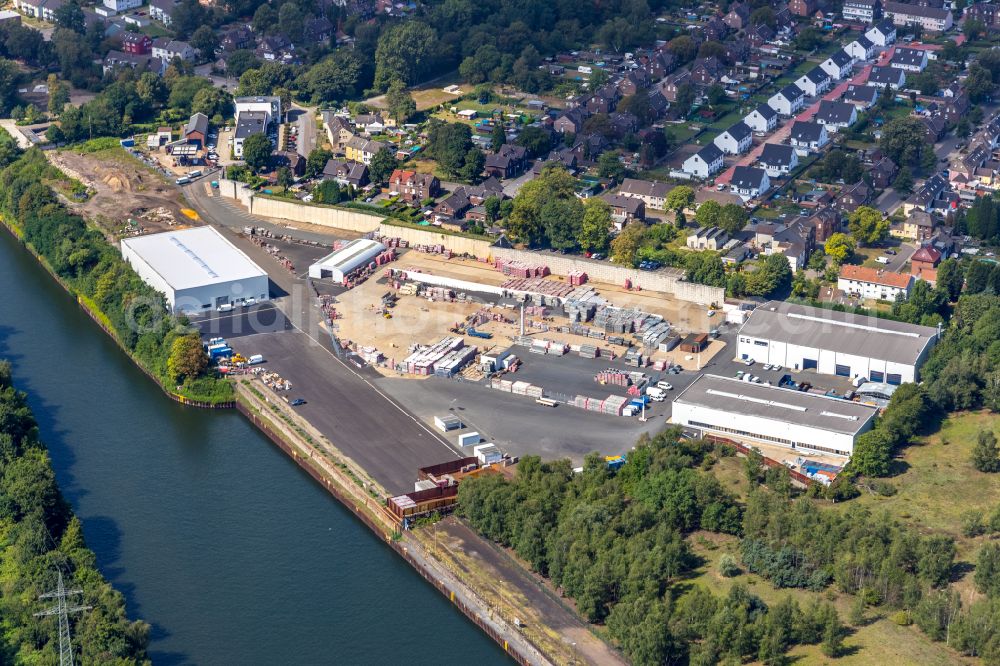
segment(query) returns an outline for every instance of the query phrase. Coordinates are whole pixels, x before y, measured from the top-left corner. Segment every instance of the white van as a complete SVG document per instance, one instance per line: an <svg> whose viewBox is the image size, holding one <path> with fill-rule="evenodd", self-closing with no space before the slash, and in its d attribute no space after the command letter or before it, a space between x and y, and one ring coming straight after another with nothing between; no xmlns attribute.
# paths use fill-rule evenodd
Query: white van
<svg viewBox="0 0 1000 666"><path fill-rule="evenodd" d="M203 171L199 170L196 170L188 172L188 177L192 178L196 178L201 176Z"/></svg>
<svg viewBox="0 0 1000 666"><path fill-rule="evenodd" d="M176 179L175 183L178 185L183 185L187 184L191 182L190 178L186 176L184 176Z"/></svg>
<svg viewBox="0 0 1000 666"><path fill-rule="evenodd" d="M890 259L886 256L880 256L876 258L876 262L880 264L886 265L890 263Z"/></svg>
<svg viewBox="0 0 1000 666"><path fill-rule="evenodd" d="M259 355L253 355L248 358L248 365L254 365L264 363L264 356L257 354Z"/></svg>
<svg viewBox="0 0 1000 666"><path fill-rule="evenodd" d="M656 386L651 386L646 388L646 395L654 401L657 402L661 402L665 400L666 396L666 392L662 389Z"/></svg>
<svg viewBox="0 0 1000 666"><path fill-rule="evenodd" d="M217 311L221 313L233 311L234 308L232 304L228 303L217 306Z"/></svg>

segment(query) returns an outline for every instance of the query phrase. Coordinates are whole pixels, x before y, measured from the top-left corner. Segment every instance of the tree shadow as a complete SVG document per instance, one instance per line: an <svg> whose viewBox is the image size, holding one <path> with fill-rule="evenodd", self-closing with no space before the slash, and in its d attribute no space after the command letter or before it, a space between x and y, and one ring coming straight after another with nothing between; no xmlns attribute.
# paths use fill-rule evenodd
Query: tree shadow
<svg viewBox="0 0 1000 666"><path fill-rule="evenodd" d="M897 477L907 472L911 467L910 463L904 460L896 458L890 461L888 478L892 478Z"/></svg>
<svg viewBox="0 0 1000 666"><path fill-rule="evenodd" d="M953 583L960 581L975 570L975 567L973 563L964 561L958 561L953 564L949 577L949 581Z"/></svg>

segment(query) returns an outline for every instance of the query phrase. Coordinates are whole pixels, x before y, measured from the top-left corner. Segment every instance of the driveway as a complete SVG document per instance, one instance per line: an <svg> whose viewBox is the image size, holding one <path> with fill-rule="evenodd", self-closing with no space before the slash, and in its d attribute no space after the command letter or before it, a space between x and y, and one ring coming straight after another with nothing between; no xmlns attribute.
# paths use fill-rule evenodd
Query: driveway
<svg viewBox="0 0 1000 666"><path fill-rule="evenodd" d="M893 188L889 187L876 199L875 204L877 208L887 215L892 215L895 210L902 204L903 199Z"/></svg>
<svg viewBox="0 0 1000 666"><path fill-rule="evenodd" d="M304 157L308 157L309 153L317 147L317 128L313 111L305 108L295 107L289 113L289 122L293 122L297 124L298 130L298 137L296 149L298 153Z"/></svg>

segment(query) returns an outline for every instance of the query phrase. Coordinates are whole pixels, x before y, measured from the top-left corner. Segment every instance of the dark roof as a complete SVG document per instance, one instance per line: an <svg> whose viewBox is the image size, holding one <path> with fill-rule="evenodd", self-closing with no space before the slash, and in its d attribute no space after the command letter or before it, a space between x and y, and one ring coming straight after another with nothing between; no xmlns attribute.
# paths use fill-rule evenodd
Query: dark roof
<svg viewBox="0 0 1000 666"><path fill-rule="evenodd" d="M766 177L766 172L762 169L753 167L741 166L735 166L730 184L738 188L758 188Z"/></svg>
<svg viewBox="0 0 1000 666"><path fill-rule="evenodd" d="M196 113L191 116L188 123L185 127L184 132L185 137L186 135L196 132L200 133L204 136L207 136L209 123L208 117L202 113Z"/></svg>
<svg viewBox="0 0 1000 666"><path fill-rule="evenodd" d="M831 77L827 72L817 65L816 67L808 71L805 75L809 80L816 84L820 84L829 81Z"/></svg>
<svg viewBox="0 0 1000 666"><path fill-rule="evenodd" d="M868 38L863 34L854 40L854 41L858 42L861 46L867 50L871 49L876 45Z"/></svg>
<svg viewBox="0 0 1000 666"><path fill-rule="evenodd" d="M826 123L843 124L850 122L852 114L856 114L856 110L854 106L845 102L822 100L815 116L818 120L822 120Z"/></svg>
<svg viewBox="0 0 1000 666"><path fill-rule="evenodd" d="M896 31L895 26L891 19L883 19L882 21L872 24L867 30L877 29L884 35L890 34Z"/></svg>
<svg viewBox="0 0 1000 666"><path fill-rule="evenodd" d="M930 18L941 20L945 19L950 12L949 9L941 7L930 7L898 2L886 2L884 10L887 14L893 13Z"/></svg>
<svg viewBox="0 0 1000 666"><path fill-rule="evenodd" d="M789 84L780 90L779 93L784 96L787 100L792 101L801 98L804 94L802 90L793 84Z"/></svg>
<svg viewBox="0 0 1000 666"><path fill-rule="evenodd" d="M246 138L252 135L264 133L266 120L266 114L262 111L258 112L243 112L239 114L234 136L236 138Z"/></svg>
<svg viewBox="0 0 1000 666"><path fill-rule="evenodd" d="M768 166L785 166L790 164L795 153L793 147L788 145L767 143L764 146L759 159L760 162Z"/></svg>
<svg viewBox="0 0 1000 666"><path fill-rule="evenodd" d="M829 58L833 63L839 67L843 67L850 64L853 60L852 56L843 50L839 50L831 55Z"/></svg>
<svg viewBox="0 0 1000 666"><path fill-rule="evenodd" d="M796 121L793 125L790 132L790 138L794 139L801 142L807 142L818 141L823 131L823 126L813 122L800 121Z"/></svg>
<svg viewBox="0 0 1000 666"><path fill-rule="evenodd" d="M861 86L849 85L842 98L846 101L860 101L871 102L878 96L878 89L871 86Z"/></svg>
<svg viewBox="0 0 1000 666"><path fill-rule="evenodd" d="M916 66L922 63L925 56L925 51L917 49L905 48L897 48L890 62L896 65L896 63Z"/></svg>
<svg viewBox="0 0 1000 666"><path fill-rule="evenodd" d="M722 152L714 143L710 143L697 152L696 154L702 158L706 163L710 164L723 156Z"/></svg>
<svg viewBox="0 0 1000 666"><path fill-rule="evenodd" d="M742 121L739 121L724 131L731 135L735 140L739 141L747 137L751 136L752 132L751 128Z"/></svg>
<svg viewBox="0 0 1000 666"><path fill-rule="evenodd" d="M886 84L899 82L901 76L905 77L903 71L897 68L874 66L869 75L868 80L873 82Z"/></svg>
<svg viewBox="0 0 1000 666"><path fill-rule="evenodd" d="M777 116L777 112L765 103L761 103L755 109L760 115L769 120Z"/></svg>

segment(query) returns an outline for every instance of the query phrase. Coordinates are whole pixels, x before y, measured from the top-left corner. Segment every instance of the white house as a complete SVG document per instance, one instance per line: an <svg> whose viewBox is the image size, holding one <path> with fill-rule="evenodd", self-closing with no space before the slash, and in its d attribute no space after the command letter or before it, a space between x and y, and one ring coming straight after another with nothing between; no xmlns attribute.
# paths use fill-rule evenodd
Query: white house
<svg viewBox="0 0 1000 666"><path fill-rule="evenodd" d="M849 85L842 99L845 102L853 105L860 110L865 110L876 104L878 97L878 88L870 85L862 86Z"/></svg>
<svg viewBox="0 0 1000 666"><path fill-rule="evenodd" d="M819 150L828 143L828 137L825 126L814 122L802 121L796 121L793 125L790 132L789 139L790 144L794 147L801 156L807 155L811 152L815 152Z"/></svg>
<svg viewBox="0 0 1000 666"><path fill-rule="evenodd" d="M740 121L718 135L714 140L714 145L727 154L735 155L740 154L749 150L752 144L752 132L749 126Z"/></svg>
<svg viewBox="0 0 1000 666"><path fill-rule="evenodd" d="M914 275L853 265L843 265L838 276L838 289L845 293L851 294L866 299L889 301L894 301L900 296L907 299L914 280Z"/></svg>
<svg viewBox="0 0 1000 666"><path fill-rule="evenodd" d="M852 126L857 120L857 108L852 104L840 101L832 101L824 100L820 102L819 109L814 117L814 121L819 124L825 126L828 132L836 132L840 129Z"/></svg>
<svg viewBox="0 0 1000 666"><path fill-rule="evenodd" d="M727 232L719 227L714 226L712 227L703 227L688 235L686 241L686 245L689 249L698 250L708 250L717 251L721 250L729 239Z"/></svg>
<svg viewBox="0 0 1000 666"><path fill-rule="evenodd" d="M282 116L281 101L280 97L274 96L258 96L254 97L238 97L234 99L235 115L238 119L241 113L248 112L260 112L265 114L266 124L276 123L280 123Z"/></svg>
<svg viewBox="0 0 1000 666"><path fill-rule="evenodd" d="M912 72L921 72L927 67L928 61L928 56L926 50L901 47L896 49L890 62L890 67Z"/></svg>
<svg viewBox="0 0 1000 666"><path fill-rule="evenodd" d="M795 81L795 85L804 93L809 96L814 97L822 94L828 90L832 84L832 80L829 74L819 66L812 69L801 76Z"/></svg>
<svg viewBox="0 0 1000 666"><path fill-rule="evenodd" d="M840 80L850 75L854 62L854 58L846 51L841 49L829 57L820 64L820 67L830 75L834 80Z"/></svg>
<svg viewBox="0 0 1000 666"><path fill-rule="evenodd" d="M884 48L889 46L895 42L896 38L896 28L890 19L884 19L878 23L871 25L865 33L865 36L877 46Z"/></svg>
<svg viewBox="0 0 1000 666"><path fill-rule="evenodd" d="M927 6L930 2L922 6L915 4L889 1L885 3L885 16L891 19L896 26L919 26L923 31L942 32L949 30L953 25L953 15L948 6L940 7Z"/></svg>
<svg viewBox="0 0 1000 666"><path fill-rule="evenodd" d="M153 57L161 59L166 62L171 62L175 57L185 61L192 60L197 56L197 52L191 45L186 42L160 37L154 40L152 46L152 53Z"/></svg>
<svg viewBox="0 0 1000 666"><path fill-rule="evenodd" d="M168 27L172 24L172 15L179 3L177 0L150 0L149 5L149 14L150 18L159 22Z"/></svg>
<svg viewBox="0 0 1000 666"><path fill-rule="evenodd" d="M818 394L745 381L732 377L703 374L680 392L672 404L671 423L698 432L703 436L714 435L743 441L750 445L757 442L790 450L788 455L806 456L818 453L846 458L852 455L856 438L873 427L878 409L873 406Z"/></svg>
<svg viewBox="0 0 1000 666"><path fill-rule="evenodd" d="M701 178L709 178L723 168L723 152L713 143L705 146L699 151L685 160L682 165L682 170L685 172Z"/></svg>
<svg viewBox="0 0 1000 666"><path fill-rule="evenodd" d="M620 195L638 199L643 201L646 207L658 210L665 210L665 199L673 188L670 184L658 181L648 181L636 179L625 178L618 192Z"/></svg>
<svg viewBox="0 0 1000 666"><path fill-rule="evenodd" d="M786 176L798 166L798 157L793 147L789 145L768 143L764 145L762 152L758 160L760 166L765 170L769 177L774 178Z"/></svg>
<svg viewBox="0 0 1000 666"><path fill-rule="evenodd" d="M883 88L890 88L896 90L904 88L906 80L905 70L895 67L882 67L876 66L872 68L867 81L867 85Z"/></svg>
<svg viewBox="0 0 1000 666"><path fill-rule="evenodd" d="M844 50L855 59L859 61L863 61L871 59L874 55L876 51L876 45L866 36L862 35L845 46Z"/></svg>
<svg viewBox="0 0 1000 666"><path fill-rule="evenodd" d="M878 15L881 9L881 5L880 0L845 0L842 9L842 15L845 20L856 21L867 24L872 22Z"/></svg>
<svg viewBox="0 0 1000 666"><path fill-rule="evenodd" d="M766 133L772 131L776 126L778 118L777 112L769 106L765 104L761 104L744 118L743 122L751 128L754 132L761 133Z"/></svg>
<svg viewBox="0 0 1000 666"><path fill-rule="evenodd" d="M805 97L801 89L794 85L790 84L781 89L778 93L769 98L768 105L777 112L784 116L791 116L800 110L804 106Z"/></svg>
<svg viewBox="0 0 1000 666"><path fill-rule="evenodd" d="M256 134L265 134L267 122L266 113L258 111L249 111L238 114L233 141L233 156L237 159L241 159L243 155L243 144L247 138Z"/></svg>
<svg viewBox="0 0 1000 666"><path fill-rule="evenodd" d="M144 0L103 0L103 5L108 8L118 13L142 6Z"/></svg>
<svg viewBox="0 0 1000 666"><path fill-rule="evenodd" d="M736 166L730 184L730 191L740 196L745 202L759 197L770 189L770 181L767 173L764 169L752 167Z"/></svg>

